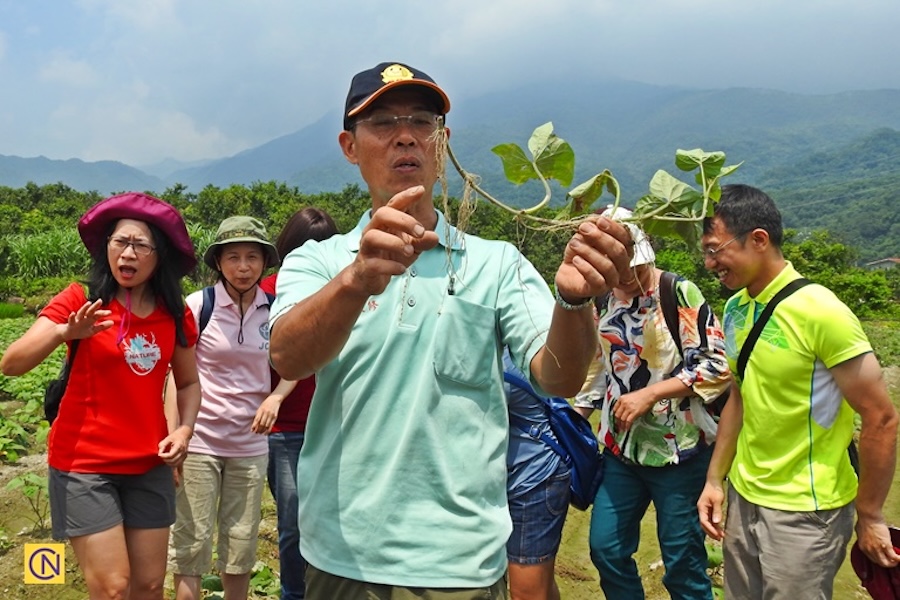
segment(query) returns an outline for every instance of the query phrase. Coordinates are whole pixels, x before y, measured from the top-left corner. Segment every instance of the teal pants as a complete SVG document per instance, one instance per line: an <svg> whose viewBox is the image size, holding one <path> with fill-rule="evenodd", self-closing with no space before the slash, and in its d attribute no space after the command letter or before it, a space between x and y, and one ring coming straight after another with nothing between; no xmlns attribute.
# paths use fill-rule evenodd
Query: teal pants
<svg viewBox="0 0 900 600"><path fill-rule="evenodd" d="M662 582L674 600L712 600L711 582L706 573L707 555L704 543L705 535L700 527L696 503L705 483L706 474L713 448L707 448L683 463L662 467L650 467L628 464L610 455L606 460L604 479L593 505L590 528L590 548L591 558L599 573L601 587L608 600L642 600L645 596L634 555L639 546L641 521L652 501L656 509L658 538L666 571Z"/></svg>

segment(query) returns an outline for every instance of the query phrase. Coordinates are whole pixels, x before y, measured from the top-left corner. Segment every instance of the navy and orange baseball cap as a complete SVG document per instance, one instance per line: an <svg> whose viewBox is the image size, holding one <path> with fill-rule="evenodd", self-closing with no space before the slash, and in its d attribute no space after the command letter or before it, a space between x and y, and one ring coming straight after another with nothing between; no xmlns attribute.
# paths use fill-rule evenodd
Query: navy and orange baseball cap
<svg viewBox="0 0 900 600"><path fill-rule="evenodd" d="M344 130L349 130L353 124L353 118L370 106L375 100L387 91L403 86L420 86L433 95L435 102L435 107L442 116L450 111L450 101L447 95L435 82L432 78L425 73L407 65L399 63L383 62L370 69L358 73L353 77L346 100L343 121Z"/></svg>

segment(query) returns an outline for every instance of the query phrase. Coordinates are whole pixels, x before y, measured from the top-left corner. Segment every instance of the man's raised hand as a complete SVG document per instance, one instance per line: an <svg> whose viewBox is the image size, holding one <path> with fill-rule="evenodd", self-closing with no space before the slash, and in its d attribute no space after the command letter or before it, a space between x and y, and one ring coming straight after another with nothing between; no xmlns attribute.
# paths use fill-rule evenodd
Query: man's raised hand
<svg viewBox="0 0 900 600"><path fill-rule="evenodd" d="M555 282L558 293L568 301L574 302L591 297L603 295L621 281L630 278L630 261L633 254L633 242L627 228L621 223L602 217L582 222L569 241L565 249L563 260L557 272Z"/></svg>
<svg viewBox="0 0 900 600"><path fill-rule="evenodd" d="M406 212L417 201L421 199L425 191L424 186L416 186L396 193L386 205L373 210L372 217L362 234L359 251L353 265L352 271L358 284L369 295L379 295L387 286L392 276L402 274L418 257L421 253L436 246L439 238L436 233L427 229L415 218Z"/></svg>

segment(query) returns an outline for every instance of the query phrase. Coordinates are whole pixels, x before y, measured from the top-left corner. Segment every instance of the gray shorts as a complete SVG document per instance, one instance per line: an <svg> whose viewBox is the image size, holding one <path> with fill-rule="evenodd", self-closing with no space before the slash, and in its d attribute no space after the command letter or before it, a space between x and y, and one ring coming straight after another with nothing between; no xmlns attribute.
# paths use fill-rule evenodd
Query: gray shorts
<svg viewBox="0 0 900 600"><path fill-rule="evenodd" d="M59 540L105 531L121 523L126 527L144 529L167 528L175 521L175 492L172 468L166 465L159 465L146 473L135 475L80 473L61 471L50 467L48 487L51 512L53 538Z"/></svg>

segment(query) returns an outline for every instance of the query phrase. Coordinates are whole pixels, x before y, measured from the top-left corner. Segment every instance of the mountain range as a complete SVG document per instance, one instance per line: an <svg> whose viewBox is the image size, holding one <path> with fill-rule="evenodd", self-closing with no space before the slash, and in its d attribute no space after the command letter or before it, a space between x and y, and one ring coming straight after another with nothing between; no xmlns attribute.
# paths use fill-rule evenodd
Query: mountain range
<svg viewBox="0 0 900 600"><path fill-rule="evenodd" d="M876 183L888 202L896 201L900 184L900 90L861 91L822 95L806 95L762 89L738 88L707 90L667 87L623 81L575 82L565 85L549 85L536 81L533 85L457 100L446 122L451 130L451 148L465 169L482 177L482 186L511 205L533 206L544 194L537 183L516 187L506 182L500 161L490 150L500 143L514 142L526 149L532 130L551 120L555 133L570 143L577 157L574 185L608 168L620 182L623 203L630 206L644 193L655 170L664 169L678 176L673 162L676 148L725 151L729 164L742 163L740 169L727 180L753 184L784 195L798 206L814 198L819 205L798 222L785 213L788 226L823 225L822 217L835 212L827 193L837 203L848 194L864 200L867 187ZM132 189L159 191L179 183L196 193L208 184L220 187L272 180L285 182L308 194L339 190L349 183L361 183L357 170L343 159L336 140L342 118L337 110L306 127L230 157L184 165L171 161L143 169L112 161L55 160L0 155L0 185L19 188L29 182L43 184L60 182L82 191L96 190L103 194ZM900 224L888 223L888 245L877 251L900 255ZM554 199L561 202L566 192L554 184Z"/></svg>

